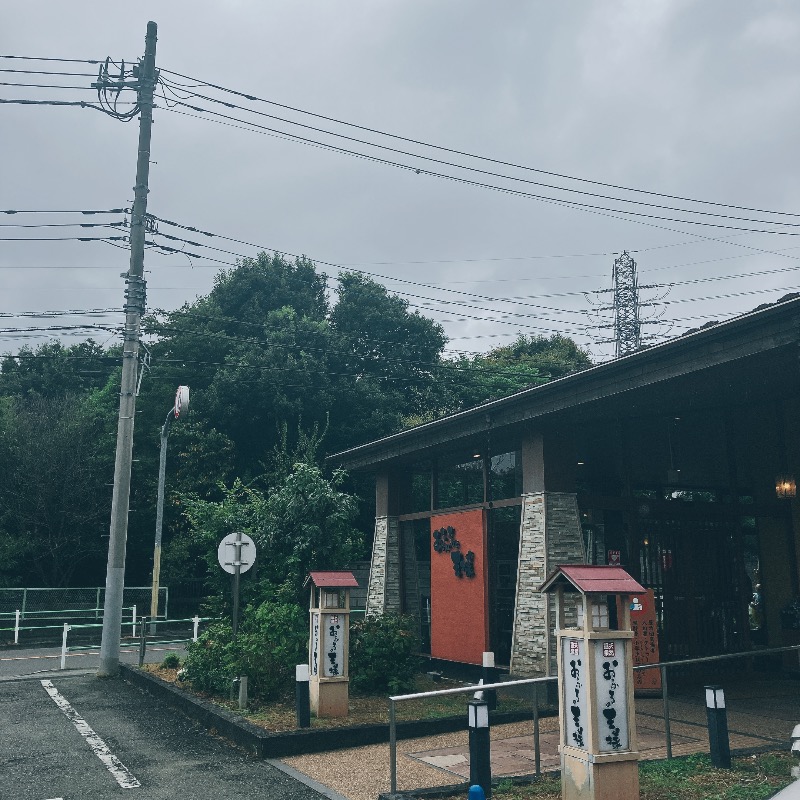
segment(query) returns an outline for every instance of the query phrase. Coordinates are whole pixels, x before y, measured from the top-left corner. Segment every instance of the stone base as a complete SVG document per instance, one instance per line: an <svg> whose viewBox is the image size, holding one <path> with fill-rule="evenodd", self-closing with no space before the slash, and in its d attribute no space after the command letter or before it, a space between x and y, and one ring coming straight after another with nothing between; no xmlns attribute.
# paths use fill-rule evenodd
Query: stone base
<svg viewBox="0 0 800 800"><path fill-rule="evenodd" d="M347 717L349 708L349 680L327 681L316 681L312 679L309 686L311 711L318 718Z"/></svg>
<svg viewBox="0 0 800 800"><path fill-rule="evenodd" d="M588 753L579 754L562 752L561 764L562 768L562 800L639 800L638 753L591 757ZM594 760L607 758L610 760Z"/></svg>

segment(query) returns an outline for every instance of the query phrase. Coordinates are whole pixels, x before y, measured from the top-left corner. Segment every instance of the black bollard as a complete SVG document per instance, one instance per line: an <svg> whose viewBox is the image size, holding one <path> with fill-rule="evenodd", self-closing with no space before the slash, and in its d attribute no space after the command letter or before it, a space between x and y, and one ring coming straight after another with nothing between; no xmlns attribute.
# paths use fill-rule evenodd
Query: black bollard
<svg viewBox="0 0 800 800"><path fill-rule="evenodd" d="M495 667L495 658L493 652L484 652L482 662L482 680L484 684L492 684L498 682L498 671ZM497 709L497 690L486 690L483 694L486 702L490 711Z"/></svg>
<svg viewBox="0 0 800 800"><path fill-rule="evenodd" d="M306 728L310 727L310 704L309 681L309 668L307 664L296 665L296 703L297 723L299 728Z"/></svg>
<svg viewBox="0 0 800 800"><path fill-rule="evenodd" d="M482 700L471 700L468 704L469 750L470 771L469 780L471 785L477 785L481 787L487 799L491 798L491 774L489 712L487 703Z"/></svg>
<svg viewBox="0 0 800 800"><path fill-rule="evenodd" d="M142 615L140 622L140 634L138 660L138 666L142 667L144 662L146 651L146 617Z"/></svg>
<svg viewBox="0 0 800 800"><path fill-rule="evenodd" d="M711 763L715 768L731 769L731 760L727 720L727 714L723 689L719 686L705 686Z"/></svg>

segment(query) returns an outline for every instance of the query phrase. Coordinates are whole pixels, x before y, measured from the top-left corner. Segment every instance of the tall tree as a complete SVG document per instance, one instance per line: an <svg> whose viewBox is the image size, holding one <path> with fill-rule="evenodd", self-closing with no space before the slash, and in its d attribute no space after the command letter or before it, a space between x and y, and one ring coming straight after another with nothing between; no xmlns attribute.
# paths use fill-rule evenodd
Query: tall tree
<svg viewBox="0 0 800 800"><path fill-rule="evenodd" d="M99 570L107 545L103 535L108 529L111 494L109 486L113 473L113 418L108 412L114 395L96 391L82 397L69 394L54 398L30 397L5 404L0 418L4 477L0 491L0 551L12 556L0 568L9 580L22 580L28 585L67 586L87 572Z"/></svg>

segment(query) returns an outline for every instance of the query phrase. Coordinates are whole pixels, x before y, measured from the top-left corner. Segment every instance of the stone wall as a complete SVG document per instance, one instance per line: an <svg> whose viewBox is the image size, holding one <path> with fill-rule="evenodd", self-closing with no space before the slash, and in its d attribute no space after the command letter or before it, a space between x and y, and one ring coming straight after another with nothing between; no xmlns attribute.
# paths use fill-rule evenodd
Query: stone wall
<svg viewBox="0 0 800 800"><path fill-rule="evenodd" d="M374 542L372 553L366 611L366 615L379 615L386 612L399 613L401 609L400 592L400 557L399 524L397 517L376 517Z"/></svg>
<svg viewBox="0 0 800 800"><path fill-rule="evenodd" d="M535 677L556 674L555 611L551 598L537 591L557 564L586 563L576 495L571 493L537 492L523 495L515 612L512 640L511 674L522 677ZM574 607L566 606L567 619L574 614Z"/></svg>

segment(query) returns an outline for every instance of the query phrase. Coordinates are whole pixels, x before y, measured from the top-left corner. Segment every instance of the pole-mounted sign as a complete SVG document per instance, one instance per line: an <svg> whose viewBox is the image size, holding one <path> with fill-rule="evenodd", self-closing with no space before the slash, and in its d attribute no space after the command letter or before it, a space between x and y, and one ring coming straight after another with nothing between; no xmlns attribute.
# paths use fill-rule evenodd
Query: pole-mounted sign
<svg viewBox="0 0 800 800"><path fill-rule="evenodd" d="M183 416L188 412L189 404L189 386L179 386L176 393L174 409L174 418L178 419Z"/></svg>
<svg viewBox="0 0 800 800"><path fill-rule="evenodd" d="M225 536L218 547L218 560L223 570L234 576L233 587L233 605L232 626L233 636L236 636L238 625L239 599L239 588L240 575L250 569L255 561L256 555L256 549L255 544L251 537L241 532L235 532Z"/></svg>

